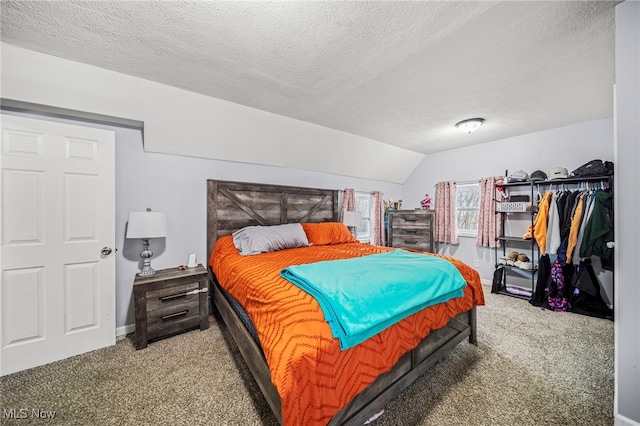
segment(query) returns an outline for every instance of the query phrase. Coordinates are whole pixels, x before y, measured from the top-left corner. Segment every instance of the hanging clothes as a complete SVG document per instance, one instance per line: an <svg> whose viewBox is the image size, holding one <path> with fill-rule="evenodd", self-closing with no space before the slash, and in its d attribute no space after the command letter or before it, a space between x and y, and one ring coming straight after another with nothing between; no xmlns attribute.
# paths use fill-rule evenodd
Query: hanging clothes
<svg viewBox="0 0 640 426"><path fill-rule="evenodd" d="M613 319L613 310L606 305L601 295L601 285L594 271L589 258L585 258L580 264L574 278L573 285L575 289L572 293L570 301L570 307L569 311L582 314L596 317Z"/></svg>
<svg viewBox="0 0 640 426"><path fill-rule="evenodd" d="M574 250L574 254L572 258L574 265L579 265L582 258L580 256L581 247L583 239L586 226L590 218L593 211L595 197L595 193L591 192L587 197L585 204L586 204L585 211L578 235L578 239Z"/></svg>
<svg viewBox="0 0 640 426"><path fill-rule="evenodd" d="M579 193L577 192L568 192L565 197L562 198L564 204L562 207L562 221L560 227L560 233L561 243L557 252L557 258L560 264L564 266L567 262L567 256L568 242L571 225L571 220L575 205L576 199Z"/></svg>
<svg viewBox="0 0 640 426"><path fill-rule="evenodd" d="M557 254L557 251L561 243L560 234L560 220L558 206L558 193L553 193L549 208L548 225L547 229L546 250L546 254Z"/></svg>
<svg viewBox="0 0 640 426"><path fill-rule="evenodd" d="M598 191L596 195L594 203L593 211L586 226L580 251L580 256L584 258L595 255L601 257L603 268L612 267L612 257L613 249L607 246L608 242L613 241L613 217L612 213L613 203L613 193L606 191Z"/></svg>
<svg viewBox="0 0 640 426"><path fill-rule="evenodd" d="M548 285L551 275L551 266L549 254L545 254L540 257L539 262L539 266L537 280L535 289L529 302L535 306L542 306L545 302L546 295L548 290ZM495 284L495 277L494 282Z"/></svg>
<svg viewBox="0 0 640 426"><path fill-rule="evenodd" d="M528 239L535 238L540 250L541 255L545 255L546 245L547 226L549 210L549 204L553 195L553 192L546 192L542 198L538 206L538 210L533 227L529 225L527 232L523 235L523 239Z"/></svg>
<svg viewBox="0 0 640 426"><path fill-rule="evenodd" d="M566 311L568 307L568 303L565 291L565 278L562 266L558 260L556 259L552 265L548 289L547 292L547 303L542 307L555 311Z"/></svg>
<svg viewBox="0 0 640 426"><path fill-rule="evenodd" d="M573 216L571 220L571 225L569 234L566 263L569 264L571 262L573 251L577 243L578 235L583 214L583 210L585 195L583 192L579 197Z"/></svg>

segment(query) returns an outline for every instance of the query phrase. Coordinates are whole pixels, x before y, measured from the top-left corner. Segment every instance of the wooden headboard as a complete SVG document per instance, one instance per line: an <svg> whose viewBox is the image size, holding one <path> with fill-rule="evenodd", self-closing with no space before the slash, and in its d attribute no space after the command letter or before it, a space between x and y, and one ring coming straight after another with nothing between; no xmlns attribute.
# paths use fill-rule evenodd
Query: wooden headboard
<svg viewBox="0 0 640 426"><path fill-rule="evenodd" d="M338 220L338 190L333 190L277 185L212 180L207 180L207 257L211 252L215 242L219 237L230 234L244 227L254 225L274 225L301 222L321 222Z"/></svg>

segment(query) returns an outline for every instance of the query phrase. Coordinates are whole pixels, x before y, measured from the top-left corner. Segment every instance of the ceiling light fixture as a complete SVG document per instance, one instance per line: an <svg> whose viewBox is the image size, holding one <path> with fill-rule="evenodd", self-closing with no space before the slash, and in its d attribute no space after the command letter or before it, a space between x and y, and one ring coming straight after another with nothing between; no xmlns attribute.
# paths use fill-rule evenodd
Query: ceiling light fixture
<svg viewBox="0 0 640 426"><path fill-rule="evenodd" d="M473 118L458 122L455 126L462 132L470 134L476 130L482 125L485 120L482 118Z"/></svg>

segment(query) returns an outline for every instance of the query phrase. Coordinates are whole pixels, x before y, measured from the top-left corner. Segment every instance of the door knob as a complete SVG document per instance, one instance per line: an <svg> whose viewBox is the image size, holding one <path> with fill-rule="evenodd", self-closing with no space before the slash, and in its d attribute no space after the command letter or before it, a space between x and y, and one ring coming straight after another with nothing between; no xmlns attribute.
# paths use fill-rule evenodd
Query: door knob
<svg viewBox="0 0 640 426"><path fill-rule="evenodd" d="M109 247L103 247L101 250L101 254L105 256L108 256L110 253L111 255L112 249Z"/></svg>

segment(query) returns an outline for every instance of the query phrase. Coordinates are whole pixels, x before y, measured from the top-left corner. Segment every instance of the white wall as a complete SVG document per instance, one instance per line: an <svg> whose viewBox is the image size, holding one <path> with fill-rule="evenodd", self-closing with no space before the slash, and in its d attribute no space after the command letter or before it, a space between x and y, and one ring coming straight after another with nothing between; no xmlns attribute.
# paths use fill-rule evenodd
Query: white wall
<svg viewBox="0 0 640 426"><path fill-rule="evenodd" d="M569 172L592 159L599 159L613 161L613 118L607 118L564 127L442 152L427 156L413 172L403 185L403 205L410 209L419 206L419 202L426 193L435 198L435 184L440 181L456 181L477 180L483 177L504 175L506 169L510 173L520 169L530 173L538 169L546 172L553 167L558 166L567 168ZM475 238L461 237L459 246L439 244L438 252L456 257L471 265L478 259L479 265L478 269L483 280L490 281L494 272L495 259L493 249L482 248L475 245ZM596 269L608 296L612 297L612 273Z"/></svg>
<svg viewBox="0 0 640 426"><path fill-rule="evenodd" d="M616 6L616 87L615 142L617 171L616 176L616 193L625 195L616 197L615 217L616 247L615 271L616 299L615 321L616 369L615 405L614 410L616 426L640 425L640 261L640 224L638 217L640 208L640 1L626 1Z"/></svg>
<svg viewBox="0 0 640 426"><path fill-rule="evenodd" d="M2 43L0 52L2 61L1 90L4 98L141 121L145 122L145 149L149 151L259 164L265 164L401 183L425 155L366 138L252 108L104 69L43 54ZM367 152L368 161L353 161L363 152Z"/></svg>

